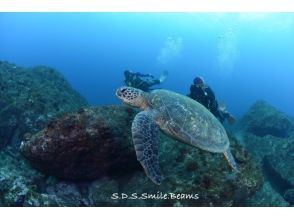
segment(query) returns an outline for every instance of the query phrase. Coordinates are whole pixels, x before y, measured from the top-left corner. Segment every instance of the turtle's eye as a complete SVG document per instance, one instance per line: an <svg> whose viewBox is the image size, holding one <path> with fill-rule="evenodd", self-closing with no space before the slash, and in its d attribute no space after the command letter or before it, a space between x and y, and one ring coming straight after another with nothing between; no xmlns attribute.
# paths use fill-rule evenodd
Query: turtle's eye
<svg viewBox="0 0 294 220"><path fill-rule="evenodd" d="M123 93L128 89L124 88L120 91Z"/></svg>

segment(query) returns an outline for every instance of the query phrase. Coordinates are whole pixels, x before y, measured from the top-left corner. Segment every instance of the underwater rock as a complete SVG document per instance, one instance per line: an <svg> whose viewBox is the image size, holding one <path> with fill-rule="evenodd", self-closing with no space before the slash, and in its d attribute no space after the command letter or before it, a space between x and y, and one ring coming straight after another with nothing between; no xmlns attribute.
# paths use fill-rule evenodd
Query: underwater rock
<svg viewBox="0 0 294 220"><path fill-rule="evenodd" d="M20 149L23 154L31 163L35 167L47 174L64 179L81 181L86 180L92 180L107 174L110 175L122 175L142 168L137 161L131 139L131 122L136 112L131 108L120 106L102 106L100 107L82 109L75 113L68 114L50 123L46 128L22 143Z"/></svg>
<svg viewBox="0 0 294 220"><path fill-rule="evenodd" d="M265 101L258 101L253 104L249 110L243 117L240 122L241 127L246 131L251 133L257 136L264 136L269 135L281 138L285 138L289 137L294 130L293 120L289 117L276 109Z"/></svg>
<svg viewBox="0 0 294 220"><path fill-rule="evenodd" d="M150 181L143 171L138 171L130 175L116 179L118 184L112 183L111 186L107 185L107 180L102 186L98 183L96 194L91 193L92 201L98 201L98 198L106 198L107 206L206 206L242 206L247 197L259 189L263 185L263 180L260 168L254 162L248 152L231 137L232 151L241 170L239 174L233 173L227 162L222 154L212 153L181 143L164 135L161 135L160 159L160 163L164 179L161 185L157 185ZM99 204L103 204L101 200Z"/></svg>
<svg viewBox="0 0 294 220"><path fill-rule="evenodd" d="M0 148L9 145L14 146L18 146L26 133L34 133L44 128L48 121L62 113L67 112L75 111L83 107L87 106L87 101L73 89L60 73L53 69L45 66L40 66L29 68L20 67L10 63L0 61Z"/></svg>

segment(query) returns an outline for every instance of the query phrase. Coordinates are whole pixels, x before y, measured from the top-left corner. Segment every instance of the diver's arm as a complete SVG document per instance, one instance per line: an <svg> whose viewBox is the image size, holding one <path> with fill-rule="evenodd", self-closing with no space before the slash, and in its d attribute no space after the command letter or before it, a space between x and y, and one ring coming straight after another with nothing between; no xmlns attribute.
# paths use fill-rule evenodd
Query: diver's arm
<svg viewBox="0 0 294 220"><path fill-rule="evenodd" d="M154 76L150 74L145 74L138 72L137 71L136 75L142 77L149 77L154 78Z"/></svg>
<svg viewBox="0 0 294 220"><path fill-rule="evenodd" d="M209 109L213 110L216 109L214 110L218 109L218 103L215 97L215 95L212 89L208 86L205 89L206 94L207 92L208 102Z"/></svg>
<svg viewBox="0 0 294 220"><path fill-rule="evenodd" d="M192 84L190 87L190 94L192 94L194 89L194 85Z"/></svg>

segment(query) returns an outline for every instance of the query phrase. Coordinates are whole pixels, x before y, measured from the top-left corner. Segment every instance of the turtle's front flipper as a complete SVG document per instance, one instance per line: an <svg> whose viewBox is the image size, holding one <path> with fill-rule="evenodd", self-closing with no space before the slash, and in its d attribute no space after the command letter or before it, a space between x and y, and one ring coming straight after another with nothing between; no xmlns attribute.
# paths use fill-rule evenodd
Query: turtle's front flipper
<svg viewBox="0 0 294 220"><path fill-rule="evenodd" d="M162 180L162 176L160 171L159 162L158 152L159 142L159 134L158 127L155 123L152 118L151 112L144 111L137 114L132 124L132 133L133 141L135 148L137 159L143 167L147 176L156 184L160 184Z"/></svg>
<svg viewBox="0 0 294 220"><path fill-rule="evenodd" d="M239 173L240 172L238 168L234 158L230 151L230 149L228 149L228 150L224 152L224 155L232 168L233 168L234 171Z"/></svg>

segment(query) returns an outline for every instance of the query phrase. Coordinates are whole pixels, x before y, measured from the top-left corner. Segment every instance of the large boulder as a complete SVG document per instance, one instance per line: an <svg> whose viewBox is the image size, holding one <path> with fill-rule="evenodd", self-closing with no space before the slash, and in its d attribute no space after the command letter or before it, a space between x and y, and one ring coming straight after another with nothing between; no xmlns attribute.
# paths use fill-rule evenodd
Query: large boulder
<svg viewBox="0 0 294 220"><path fill-rule="evenodd" d="M39 66L31 68L20 67L10 63L0 61L0 148L9 145L18 146L26 133L33 133L45 127L46 124L52 119L65 112L75 111L84 106L88 106L86 100L77 93L69 84L59 72L51 68L43 66Z"/></svg>
<svg viewBox="0 0 294 220"><path fill-rule="evenodd" d="M243 117L240 124L243 129L257 136L261 136L262 137L268 135L283 138L289 137L294 130L293 119L279 111L274 107L264 101L258 101L253 104L249 110Z"/></svg>
<svg viewBox="0 0 294 220"><path fill-rule="evenodd" d="M122 175L127 172L140 168L137 162L131 139L130 129L132 120L136 112L131 108L120 106L103 106L101 107L82 109L75 113L67 114L59 119L51 122L46 128L33 136L28 140L23 142L20 148L24 156L30 161L33 166L46 173L63 179L78 180L92 180L107 174L115 175L118 174Z"/></svg>

